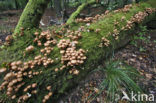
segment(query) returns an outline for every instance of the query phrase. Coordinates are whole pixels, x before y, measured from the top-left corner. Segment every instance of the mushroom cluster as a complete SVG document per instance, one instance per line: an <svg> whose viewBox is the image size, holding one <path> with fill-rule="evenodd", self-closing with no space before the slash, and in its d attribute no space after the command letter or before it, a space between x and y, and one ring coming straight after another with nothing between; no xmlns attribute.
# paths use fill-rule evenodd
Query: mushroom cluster
<svg viewBox="0 0 156 103"><path fill-rule="evenodd" d="M54 45L58 42L55 40L49 40L45 42L44 45L46 47L48 47L52 45Z"/></svg>
<svg viewBox="0 0 156 103"><path fill-rule="evenodd" d="M123 16L121 17L121 21L124 21L126 18L127 17Z"/></svg>
<svg viewBox="0 0 156 103"><path fill-rule="evenodd" d="M61 49L60 52L62 55L61 59L61 63L64 64L60 69L61 70L62 70L67 66L74 67L78 65L83 64L85 59L86 59L86 56L84 56L85 51L82 49L76 50L76 44L78 44L78 41L73 41L72 43L69 39L65 40L67 39L64 39L60 40L60 41L57 46ZM55 70L57 73L58 69L58 68L56 68ZM73 72L72 72L72 73L76 74Z"/></svg>
<svg viewBox="0 0 156 103"><path fill-rule="evenodd" d="M45 47L45 48L40 50L40 52L44 54L44 56L46 56L51 53L51 51L54 49L51 47Z"/></svg>
<svg viewBox="0 0 156 103"><path fill-rule="evenodd" d="M68 37L72 40L77 40L82 37L81 32L77 33L79 34L74 35L70 35L66 36Z"/></svg>
<svg viewBox="0 0 156 103"><path fill-rule="evenodd" d="M130 20L131 21L127 21L127 25L124 27L122 27L122 31L123 30L131 29L133 27L134 23L138 23L142 22L145 18L147 15L148 17L148 12L150 14L156 11L155 9L153 9L147 8L145 11L141 12L139 12L133 16Z"/></svg>
<svg viewBox="0 0 156 103"><path fill-rule="evenodd" d="M40 40L39 39L39 32L35 32L34 35L37 37L32 41L36 43L36 41L38 46L42 46L42 44Z"/></svg>
<svg viewBox="0 0 156 103"><path fill-rule="evenodd" d="M140 12L142 11L138 12L139 13L135 14L134 17L130 20L137 23L141 23L144 19L147 15L148 16L149 15L145 12Z"/></svg>
<svg viewBox="0 0 156 103"><path fill-rule="evenodd" d="M53 49L52 45L56 45L57 41L55 40L49 40L45 42L44 45L45 48L40 50L40 52L44 54L44 56L46 56L51 53Z"/></svg>
<svg viewBox="0 0 156 103"><path fill-rule="evenodd" d="M5 39L6 43L6 45L10 45L13 40L13 39L12 35L8 35Z"/></svg>
<svg viewBox="0 0 156 103"><path fill-rule="evenodd" d="M41 41L42 39L46 39L46 43L44 43L44 46L50 46L50 44L56 45L55 44L58 42L55 40L53 40L53 38L50 32L51 31L45 31L41 32L40 36L39 33L40 32L36 32L33 34L37 37L34 39L35 44L36 42L38 46L42 46L43 45Z"/></svg>
<svg viewBox="0 0 156 103"><path fill-rule="evenodd" d="M91 23L95 22L104 16L103 14L101 15L98 14L94 17L86 17L85 19L79 18L78 18L74 21L77 23Z"/></svg>
<svg viewBox="0 0 156 103"><path fill-rule="evenodd" d="M110 44L110 40L109 40L104 37L102 37L102 44L106 46L107 48Z"/></svg>
<svg viewBox="0 0 156 103"><path fill-rule="evenodd" d="M49 100L53 93L51 92L49 92L46 96L45 94L43 101L42 99L42 103L46 103L47 100Z"/></svg>
<svg viewBox="0 0 156 103"><path fill-rule="evenodd" d="M118 40L119 36L119 31L116 29L113 30L113 34L112 34L114 38L115 36L115 40Z"/></svg>
<svg viewBox="0 0 156 103"><path fill-rule="evenodd" d="M58 48L59 48L63 50L70 46L71 46L70 40L69 39L65 40L67 39L64 39L60 40L61 41L57 44Z"/></svg>
<svg viewBox="0 0 156 103"><path fill-rule="evenodd" d="M125 5L123 9L122 10L123 12L127 12L132 8L132 4L128 4L130 5Z"/></svg>
<svg viewBox="0 0 156 103"><path fill-rule="evenodd" d="M32 95L28 93L26 94L25 94L19 97L18 102L18 103L22 103L28 100L31 96Z"/></svg>
<svg viewBox="0 0 156 103"><path fill-rule="evenodd" d="M34 51L34 46L31 45L29 46L25 49L27 51L25 52L30 52Z"/></svg>
<svg viewBox="0 0 156 103"><path fill-rule="evenodd" d="M35 57L34 60L34 65L41 65L42 64L46 67L50 64L51 64L55 61L50 58L44 57L43 57L40 55L39 55Z"/></svg>
<svg viewBox="0 0 156 103"><path fill-rule="evenodd" d="M34 39L34 42L36 42L38 46L42 46L43 44L44 48L39 51L43 54L45 55L43 56L46 56L50 54L52 52L53 48L52 46L57 44L57 42L54 38L53 40L51 33L50 35L50 31L45 31L41 32L40 36L39 33L40 32L36 32L33 34L37 37ZM42 40L46 41L43 43L40 41ZM44 40L45 39L47 40Z"/></svg>
<svg viewBox="0 0 156 103"><path fill-rule="evenodd" d="M133 22L128 20L126 26L121 28L123 29L121 30L126 30L131 29L134 25L134 23Z"/></svg>
<svg viewBox="0 0 156 103"><path fill-rule="evenodd" d="M117 13L121 11L121 9L118 9L113 11L115 13Z"/></svg>
<svg viewBox="0 0 156 103"><path fill-rule="evenodd" d="M62 38L63 34L65 34L67 30L67 29L61 26L59 29L60 30L56 30L54 27L52 31L53 32L51 32L53 36L55 36L59 38ZM65 25L64 24L64 26L65 26Z"/></svg>
<svg viewBox="0 0 156 103"><path fill-rule="evenodd" d="M140 23L141 22L145 19L146 15L147 17L149 13L150 14L156 11L156 9L148 8L146 8L145 11L141 12L139 12L132 17L131 18L129 21L128 20L126 26L122 27L121 30L126 30L131 29L134 25L134 23ZM114 29L113 34L113 35L117 41L119 32L117 29ZM132 7L131 3L130 5L126 5L124 9L123 10L123 11L127 11ZM124 21L126 19L125 16L122 16L121 21Z"/></svg>
<svg viewBox="0 0 156 103"><path fill-rule="evenodd" d="M47 100L49 100L53 93L51 91L51 86L47 86L46 89L50 92L46 95L45 95L42 101L42 103L46 103Z"/></svg>
<svg viewBox="0 0 156 103"><path fill-rule="evenodd" d="M28 91L36 88L37 87L37 83L32 83L34 84L28 85L28 86L24 88L23 92L28 92ZM34 90L33 93L35 93Z"/></svg>
<svg viewBox="0 0 156 103"><path fill-rule="evenodd" d="M83 64L85 59L86 59L86 56L84 56L85 51L83 49L79 49L78 52L75 47L70 47L69 49L68 47L64 53L62 53L63 55L61 59L61 61L63 64L66 63L68 67L69 66L73 66Z"/></svg>
<svg viewBox="0 0 156 103"><path fill-rule="evenodd" d="M96 29L95 32L98 33L102 30L100 29Z"/></svg>
<svg viewBox="0 0 156 103"><path fill-rule="evenodd" d="M21 31L19 35L19 36L23 36L24 34L24 28L22 27L21 26L20 31Z"/></svg>
<svg viewBox="0 0 156 103"><path fill-rule="evenodd" d="M92 17L88 17L84 19L80 18L76 19L76 22L79 23L88 23L92 22Z"/></svg>
<svg viewBox="0 0 156 103"><path fill-rule="evenodd" d="M52 36L51 37L50 31L45 31L41 32L41 34L39 35L39 39L43 38L47 38L45 39L50 40Z"/></svg>
<svg viewBox="0 0 156 103"><path fill-rule="evenodd" d="M21 73L20 75L21 72L13 73L15 72L10 72L6 74L4 78L4 82L2 83L0 87L0 91L5 89L6 87L7 91L6 89L6 94L12 98L13 99L17 98L16 97L15 93L16 95L16 91L17 93L18 91L25 83L21 81L23 80Z"/></svg>
<svg viewBox="0 0 156 103"><path fill-rule="evenodd" d="M114 22L114 26L118 26L119 24L119 22L115 20Z"/></svg>
<svg viewBox="0 0 156 103"><path fill-rule="evenodd" d="M146 8L145 11L149 14L151 14L156 11L156 9L154 8Z"/></svg>
<svg viewBox="0 0 156 103"><path fill-rule="evenodd" d="M69 73L71 74L78 75L79 74L79 70L78 70L74 68L70 70Z"/></svg>
<svg viewBox="0 0 156 103"><path fill-rule="evenodd" d="M32 68L33 70L34 66L39 62L34 60L34 61L23 62L21 61L15 61L9 64L10 72L9 72L4 76L4 80L2 84L0 85L0 89L1 91L5 89L7 89L6 92L7 95L13 99L17 98L16 94L19 90L20 89L24 86L25 82L23 82L23 79L27 77L28 78L34 78L32 77L38 75L42 73L42 71L38 72L40 71L33 72L30 68ZM31 85L29 85L22 91L26 92L31 89L33 89L38 85L35 83ZM30 97L27 95L22 95L24 96L20 96L19 99L26 100ZM0 73L3 73L7 71L7 68L2 68L1 70L0 68ZM32 94L35 94L36 93L34 89L32 92ZM47 61L48 60L43 58L43 60Z"/></svg>
<svg viewBox="0 0 156 103"><path fill-rule="evenodd" d="M85 32L85 26L80 26L78 29L78 31L83 32Z"/></svg>

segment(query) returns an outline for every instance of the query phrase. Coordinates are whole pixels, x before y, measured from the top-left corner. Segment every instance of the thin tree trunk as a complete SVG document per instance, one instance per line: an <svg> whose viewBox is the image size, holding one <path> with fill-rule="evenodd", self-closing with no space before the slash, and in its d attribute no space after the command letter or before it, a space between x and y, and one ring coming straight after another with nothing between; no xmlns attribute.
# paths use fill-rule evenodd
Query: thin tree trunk
<svg viewBox="0 0 156 103"><path fill-rule="evenodd" d="M40 20L44 12L47 7L47 6L50 1L51 0L29 0L29 1L26 6L22 14L18 23L14 32L14 34L17 33L19 33L21 27L26 28L24 29L29 28L31 29L32 28L37 28L39 25Z"/></svg>
<svg viewBox="0 0 156 103"><path fill-rule="evenodd" d="M15 7L17 11L19 8L19 6L17 0L15 0Z"/></svg>
<svg viewBox="0 0 156 103"><path fill-rule="evenodd" d="M61 4L61 0L54 0L54 7L56 11L57 17L61 17L61 13L62 9Z"/></svg>

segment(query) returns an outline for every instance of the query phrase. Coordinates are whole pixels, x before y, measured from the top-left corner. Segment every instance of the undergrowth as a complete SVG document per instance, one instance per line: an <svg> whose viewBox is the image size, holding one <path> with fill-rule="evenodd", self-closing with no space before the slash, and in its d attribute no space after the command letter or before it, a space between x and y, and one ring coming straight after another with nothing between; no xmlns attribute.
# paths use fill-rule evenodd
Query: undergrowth
<svg viewBox="0 0 156 103"><path fill-rule="evenodd" d="M131 44L135 46L136 47L138 47L141 52L143 52L147 50L144 48L144 44L148 44L150 41L150 36L147 35L147 31L148 31L146 26L141 26L139 27L140 29L137 35L134 35L134 38L131 42Z"/></svg>
<svg viewBox="0 0 156 103"><path fill-rule="evenodd" d="M117 102L118 100L120 101L123 94L121 93L126 92L129 96L133 90L134 93L139 93L137 92L143 93L142 89L138 86L137 82L134 81L138 80L136 79L141 77L141 76L137 70L137 69L134 68L121 61L116 61L110 60L105 63L105 67L104 68L100 68L93 70L96 71L101 71L103 73L104 77L104 78L100 84L99 89L98 87L99 91L96 95L92 96L94 100L94 98L98 95L101 95L104 91L106 94L105 98L108 103L111 102Z"/></svg>

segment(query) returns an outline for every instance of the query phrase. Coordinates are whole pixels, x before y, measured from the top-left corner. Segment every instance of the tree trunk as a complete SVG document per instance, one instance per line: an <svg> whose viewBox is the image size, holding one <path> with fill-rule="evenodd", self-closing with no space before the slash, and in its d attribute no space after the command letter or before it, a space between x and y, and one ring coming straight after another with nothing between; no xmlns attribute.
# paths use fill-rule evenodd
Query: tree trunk
<svg viewBox="0 0 156 103"><path fill-rule="evenodd" d="M54 7L56 11L57 17L61 17L62 16L61 13L62 9L61 4L61 0L54 0Z"/></svg>
<svg viewBox="0 0 156 103"><path fill-rule="evenodd" d="M29 1L26 6L22 14L18 23L14 32L14 34L17 33L19 33L21 27L25 28L24 29L28 28L32 29L30 28L37 28L39 25L40 20L44 12L47 7L47 6L50 1L51 0L29 0Z"/></svg>
<svg viewBox="0 0 156 103"><path fill-rule="evenodd" d="M17 0L15 0L15 7L17 11L19 8L19 6Z"/></svg>
<svg viewBox="0 0 156 103"><path fill-rule="evenodd" d="M71 24L80 13L83 9L89 5L94 4L92 3L96 3L96 0L91 0L91 1L84 3L78 7L78 9L73 13L72 14L69 19L68 19L66 24L68 25Z"/></svg>

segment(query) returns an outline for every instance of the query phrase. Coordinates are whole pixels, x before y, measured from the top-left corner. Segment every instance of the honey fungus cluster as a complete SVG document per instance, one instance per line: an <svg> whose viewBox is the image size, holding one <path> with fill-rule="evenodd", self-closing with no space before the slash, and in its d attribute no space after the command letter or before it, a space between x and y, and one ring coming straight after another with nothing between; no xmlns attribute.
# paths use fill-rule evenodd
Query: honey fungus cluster
<svg viewBox="0 0 156 103"><path fill-rule="evenodd" d="M101 15L97 14L96 16L92 17L86 17L85 19L79 18L78 18L74 21L77 23L91 23L95 22L104 16L103 14Z"/></svg>
<svg viewBox="0 0 156 103"><path fill-rule="evenodd" d="M13 39L12 35L8 35L5 39L6 44L5 42L6 45L10 45L13 40Z"/></svg>
<svg viewBox="0 0 156 103"><path fill-rule="evenodd" d="M72 43L69 39L65 40L67 39L64 39L60 40L60 41L57 46L61 49L60 52L62 55L61 59L61 63L64 65L63 68L67 67L65 66L73 67L83 64L85 59L86 59L85 52L83 49L76 50L76 44L78 44L78 41L73 41ZM79 71L77 70L75 69L75 71ZM58 69L54 70L57 71L57 70ZM73 74L75 74L74 71Z"/></svg>
<svg viewBox="0 0 156 103"><path fill-rule="evenodd" d="M110 45L110 40L109 40L104 37L102 37L102 45L103 45L107 47Z"/></svg>

